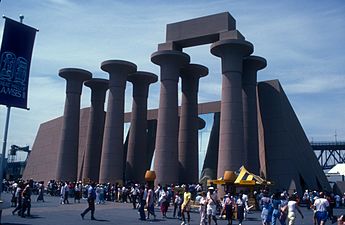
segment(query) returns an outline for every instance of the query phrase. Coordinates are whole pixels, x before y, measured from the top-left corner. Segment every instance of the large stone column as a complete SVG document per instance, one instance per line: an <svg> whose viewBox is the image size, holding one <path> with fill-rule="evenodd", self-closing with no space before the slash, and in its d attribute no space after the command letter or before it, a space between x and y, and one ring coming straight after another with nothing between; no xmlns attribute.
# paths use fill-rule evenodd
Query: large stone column
<svg viewBox="0 0 345 225"><path fill-rule="evenodd" d="M93 181L98 182L100 166L104 128L105 118L104 105L106 93L109 85L108 80L99 78L94 78L87 81L83 84L91 89L91 104L89 121L88 132L87 144L84 158L83 173L83 178L88 178Z"/></svg>
<svg viewBox="0 0 345 225"><path fill-rule="evenodd" d="M61 139L58 156L57 166L57 170L56 179L61 180L73 181L77 180L78 162L79 131L80 111L80 98L82 90L83 82L87 80L91 79L92 75L90 72L82 69L72 68L64 68L59 71L59 76L66 80L66 96L62 128Z"/></svg>
<svg viewBox="0 0 345 225"><path fill-rule="evenodd" d="M118 182L123 180L123 173L124 169L123 154L124 148L123 143L124 121L124 98L127 76L132 73L136 72L137 66L130 62L119 60L108 60L101 63L101 69L109 73L109 93L105 125L102 149L101 163L99 181L101 183L111 182L112 183Z"/></svg>
<svg viewBox="0 0 345 225"><path fill-rule="evenodd" d="M156 144L154 164L154 168L157 177L155 181L157 183L165 184L178 183L178 89L178 83L180 71L181 68L189 63L190 57L186 54L182 52L173 50L161 50L152 54L151 59L152 62L160 66L160 77L161 83L157 127Z"/></svg>
<svg viewBox="0 0 345 225"><path fill-rule="evenodd" d="M222 84L221 103L220 134L217 177L224 176L224 171L228 170L233 171L238 170L243 165L244 161L243 130L243 116L242 93L242 67L243 57L250 55L253 51L253 45L245 40L235 39L229 39L225 40L222 40L212 44L211 49L212 54L221 58L222 70Z"/></svg>
<svg viewBox="0 0 345 225"><path fill-rule="evenodd" d="M208 73L208 69L202 65L194 64L189 64L181 70L182 86L182 100L181 105L180 120L178 142L179 173L179 183L189 184L190 183L197 183L199 179L198 172L198 100L198 93L199 81L200 77L206 76Z"/></svg>
<svg viewBox="0 0 345 225"><path fill-rule="evenodd" d="M257 71L265 68L267 64L265 59L261 57L255 56L250 56L245 58L243 62L242 90L243 112L244 136L245 165L250 172L252 172L255 174L260 174L259 150L258 143L258 131L257 108L257 97L256 93L257 81Z"/></svg>
<svg viewBox="0 0 345 225"><path fill-rule="evenodd" d="M126 180L130 180L141 183L144 183L145 179L145 171L151 169L146 167L147 155L147 100L149 89L149 84L157 82L158 78L155 74L150 73L146 72L139 71L130 75L129 75L127 80L133 84L133 97L131 117L131 124L129 133L128 150L127 154L126 173Z"/></svg>

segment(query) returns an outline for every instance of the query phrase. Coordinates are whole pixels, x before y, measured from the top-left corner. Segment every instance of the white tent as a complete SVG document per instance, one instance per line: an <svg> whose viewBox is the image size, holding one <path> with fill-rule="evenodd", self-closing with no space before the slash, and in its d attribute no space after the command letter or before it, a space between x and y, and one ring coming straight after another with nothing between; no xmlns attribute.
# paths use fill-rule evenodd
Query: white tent
<svg viewBox="0 0 345 225"><path fill-rule="evenodd" d="M345 164L344 164L338 163L340 164L337 164L327 172L327 175L340 175L345 176Z"/></svg>

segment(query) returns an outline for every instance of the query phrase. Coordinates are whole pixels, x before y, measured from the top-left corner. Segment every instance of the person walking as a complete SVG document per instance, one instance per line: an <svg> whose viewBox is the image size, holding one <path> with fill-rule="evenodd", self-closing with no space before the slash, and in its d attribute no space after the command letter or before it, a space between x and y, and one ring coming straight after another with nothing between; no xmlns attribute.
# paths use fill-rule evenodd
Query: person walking
<svg viewBox="0 0 345 225"><path fill-rule="evenodd" d="M212 218L214 221L215 225L217 225L217 217L216 219L217 208L216 208L219 203L218 197L216 192L215 191L214 187L210 187L208 188L207 199L207 209L208 225L211 225Z"/></svg>
<svg viewBox="0 0 345 225"><path fill-rule="evenodd" d="M154 216L154 221L156 218L156 216L154 210L154 195L153 186L153 182L149 182L148 184L148 188L146 201L148 216L147 214L147 219L149 219L150 214Z"/></svg>
<svg viewBox="0 0 345 225"><path fill-rule="evenodd" d="M232 219L234 206L232 197L229 193L227 196L227 197L224 202L224 207L226 215L226 219L228 220L228 225L232 225Z"/></svg>
<svg viewBox="0 0 345 225"><path fill-rule="evenodd" d="M131 196L132 206L133 204L133 209L136 209L137 207L137 200L139 192L138 186L137 184L133 184L131 188L130 194ZM140 205L140 200L138 202Z"/></svg>
<svg viewBox="0 0 345 225"><path fill-rule="evenodd" d="M32 191L33 181L31 180L27 183L22 193L22 197L23 201L22 208L20 211L20 215L21 217L25 217L25 211L27 211L27 216L31 217L31 199Z"/></svg>
<svg viewBox="0 0 345 225"><path fill-rule="evenodd" d="M325 197L323 192L320 192L319 194L319 198L317 198L314 202L313 206L316 212L315 211L315 215L317 222L318 225L324 225L326 222L328 217L327 210L327 209L330 205L328 201Z"/></svg>
<svg viewBox="0 0 345 225"><path fill-rule="evenodd" d="M288 212L288 200L284 193L281 193L280 197L281 203L280 208L280 212L279 221L281 225L286 225L286 220Z"/></svg>
<svg viewBox="0 0 345 225"><path fill-rule="evenodd" d="M244 213L245 203L242 197L242 193L240 193L236 201L236 208L237 214L237 218L239 222L239 225L242 225L242 223L244 219Z"/></svg>
<svg viewBox="0 0 345 225"><path fill-rule="evenodd" d="M272 208L272 204L271 199L268 195L268 191L265 190L263 193L263 196L260 201L260 204L262 208L261 218L262 220L262 224L265 225L270 225L272 218L272 212L273 212Z"/></svg>
<svg viewBox="0 0 345 225"><path fill-rule="evenodd" d="M139 199L138 197L139 201L139 208L138 210L140 217L139 219L142 220L146 220L145 213L144 209L145 209L147 195L147 191L144 185L141 185L139 189Z"/></svg>
<svg viewBox="0 0 345 225"><path fill-rule="evenodd" d="M23 182L19 182L17 187L16 190L15 195L17 199L17 204L16 208L12 211L12 215L14 215L18 210L18 214L21 215L22 206L23 202L22 193L24 188L24 184Z"/></svg>
<svg viewBox="0 0 345 225"><path fill-rule="evenodd" d="M62 201L59 203L64 204L69 204L68 196L69 192L69 187L68 182L66 182L62 184L61 187L61 191L60 193Z"/></svg>
<svg viewBox="0 0 345 225"><path fill-rule="evenodd" d="M96 197L96 203L97 205L100 204L100 184L97 184L95 189Z"/></svg>
<svg viewBox="0 0 345 225"><path fill-rule="evenodd" d="M248 212L249 212L249 207L248 203L249 199L248 196L247 191L243 193L242 194L242 199L244 203L244 220L246 220Z"/></svg>
<svg viewBox="0 0 345 225"><path fill-rule="evenodd" d="M17 207L17 201L18 199L16 195L16 190L18 186L18 185L15 181L12 185L12 196L11 203L11 207Z"/></svg>
<svg viewBox="0 0 345 225"><path fill-rule="evenodd" d="M207 202L206 195L206 194L203 190L201 193L201 197L199 202L200 206L199 208L200 218L200 225L205 225L207 224L206 211Z"/></svg>
<svg viewBox="0 0 345 225"><path fill-rule="evenodd" d="M74 203L78 202L79 204L80 202L82 187L82 185L80 181L76 183L74 190L75 190Z"/></svg>
<svg viewBox="0 0 345 225"><path fill-rule="evenodd" d="M273 195L272 202L273 209L272 218L272 225L276 225L277 224L277 220L279 220L281 212L280 214L280 210L281 206L280 194L281 193L277 192Z"/></svg>
<svg viewBox="0 0 345 225"><path fill-rule="evenodd" d="M168 188L164 187L159 191L159 198L158 202L160 203L160 208L162 215L163 218L167 218L166 214L168 209L168 205L169 205L167 198L167 189Z"/></svg>
<svg viewBox="0 0 345 225"><path fill-rule="evenodd" d="M176 194L174 199L174 203L173 218L176 218L176 211L177 213L177 218L180 219L181 219L181 206L183 202L182 197L181 197L179 192L175 189Z"/></svg>
<svg viewBox="0 0 345 225"><path fill-rule="evenodd" d="M95 201L96 197L95 186L96 186L94 182L88 187L88 195L87 200L88 204L88 208L85 209L83 213L81 213L82 220L83 218L84 220L84 216L90 211L91 211L91 220L96 220L94 216L95 210Z"/></svg>
<svg viewBox="0 0 345 225"><path fill-rule="evenodd" d="M296 200L296 196L294 195L293 195L289 198L288 205L288 223L289 225L293 225L295 224L296 216L296 211L298 211L302 218L303 219L304 217L302 213L297 204Z"/></svg>
<svg viewBox="0 0 345 225"><path fill-rule="evenodd" d="M40 201L44 202L44 181L41 181L38 185L38 196L36 201L38 201L36 202Z"/></svg>
<svg viewBox="0 0 345 225"><path fill-rule="evenodd" d="M190 223L190 216L191 198L191 193L189 191L189 187L190 186L186 185L184 191L185 191L184 194L183 200L184 199L181 207L182 211L181 210L182 221L181 225L189 225ZM187 220L188 222L186 224L185 215L185 211L187 214Z"/></svg>

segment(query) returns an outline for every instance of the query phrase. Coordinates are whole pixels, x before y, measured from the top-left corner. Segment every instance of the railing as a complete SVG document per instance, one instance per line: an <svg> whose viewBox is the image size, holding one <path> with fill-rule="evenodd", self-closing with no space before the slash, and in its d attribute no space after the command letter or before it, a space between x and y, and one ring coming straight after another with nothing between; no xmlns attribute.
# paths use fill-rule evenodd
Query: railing
<svg viewBox="0 0 345 225"><path fill-rule="evenodd" d="M310 143L313 147L313 145L317 146L321 146L334 145L344 145L345 147L345 141L341 141L327 142L317 142L311 141Z"/></svg>

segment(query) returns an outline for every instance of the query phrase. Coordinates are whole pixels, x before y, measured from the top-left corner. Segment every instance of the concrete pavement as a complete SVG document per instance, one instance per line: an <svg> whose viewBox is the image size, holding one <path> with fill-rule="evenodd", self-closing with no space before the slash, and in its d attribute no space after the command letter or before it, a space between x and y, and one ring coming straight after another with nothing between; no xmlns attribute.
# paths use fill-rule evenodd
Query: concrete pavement
<svg viewBox="0 0 345 225"><path fill-rule="evenodd" d="M4 209L2 215L2 225L56 225L73 225L112 224L134 224L148 224L177 225L181 224L180 220L172 218L172 207L170 207L167 215L171 218L163 219L158 208L155 211L157 216L157 220L140 221L136 210L132 210L132 203L119 203L107 202L103 205L96 205L96 209L95 216L97 220L94 221L90 220L90 214L86 215L84 220L82 220L80 214L87 206L87 202L83 200L79 203L73 203L73 199L70 199L71 204L59 205L59 197L55 197L45 196L45 202L36 202L37 196L32 196L32 207L31 211L32 217L28 218L22 218L16 215L12 215L13 208ZM312 225L312 211L302 207L302 211L305 217L303 221L299 215L297 216L296 225ZM248 219L242 223L244 225L261 225L260 212L253 212L248 215ZM191 225L199 224L199 215L196 211L191 214ZM5 193L1 196L9 205L10 195ZM334 213L336 215L345 214L345 209L336 209ZM218 225L224 225L228 223L224 220L219 220ZM234 225L238 224L238 222L234 221ZM329 221L325 224L331 224Z"/></svg>

